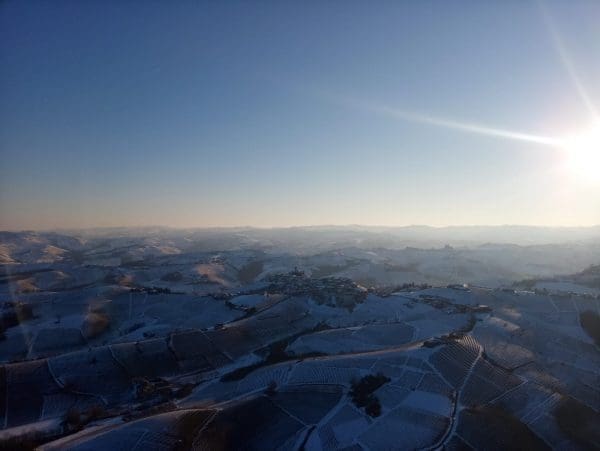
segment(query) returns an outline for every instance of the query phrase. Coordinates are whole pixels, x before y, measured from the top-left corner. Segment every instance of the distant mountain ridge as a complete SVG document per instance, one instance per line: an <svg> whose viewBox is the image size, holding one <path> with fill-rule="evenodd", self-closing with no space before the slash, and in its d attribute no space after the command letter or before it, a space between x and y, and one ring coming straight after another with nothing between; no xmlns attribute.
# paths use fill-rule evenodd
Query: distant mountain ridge
<svg viewBox="0 0 600 451"><path fill-rule="evenodd" d="M203 268L208 272L213 259L233 265L234 273L247 263L264 269L265 274L280 271L287 271L297 266L312 274L348 277L367 285L392 285L412 282L440 284L455 283L470 283L493 287L526 279L551 277L562 274L570 274L600 263L600 228L566 229L546 229L511 227L486 228L472 227L439 229L421 226L402 228L374 228L354 226L342 227L329 226L268 229L241 228L231 229L178 229L162 228L85 230L76 232L0 232L0 263L4 268L3 272L19 279L24 290L34 290L44 287L69 287L113 277L110 268L118 268L127 273L143 267L172 267L169 272L187 270L199 263L210 265ZM35 275L29 276L28 271L52 271ZM223 279L235 284L237 278L233 276Z"/></svg>
<svg viewBox="0 0 600 451"><path fill-rule="evenodd" d="M231 236L242 235L259 238L286 239L302 238L312 236L328 236L334 235L338 238L370 238L374 236L391 237L409 242L428 242L458 244L510 243L515 244L552 244L568 242L596 240L600 242L600 225L579 227L526 226L520 225L497 225L483 226L475 225L438 227L423 225L395 226L335 225L317 225L311 226L277 227L272 228L240 227L175 228L166 226L116 227L38 231L0 231L0 243L17 234L41 235L45 236L91 238L103 236L114 238L119 237L145 237L154 236L159 237L188 236L205 238L211 236Z"/></svg>

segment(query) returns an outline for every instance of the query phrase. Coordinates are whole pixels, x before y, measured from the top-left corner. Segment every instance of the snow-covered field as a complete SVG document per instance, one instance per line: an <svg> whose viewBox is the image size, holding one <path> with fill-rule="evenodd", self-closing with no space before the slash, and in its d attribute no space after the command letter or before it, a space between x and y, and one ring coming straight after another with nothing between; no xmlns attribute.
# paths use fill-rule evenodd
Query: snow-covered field
<svg viewBox="0 0 600 451"><path fill-rule="evenodd" d="M151 236L120 235L3 234L0 250L4 269L0 285L3 330L0 355L0 445L12 450L15 440L28 440L44 449L311 449L480 449L497 442L505 450L528 442L533 448L592 449L600 445L595 431L600 430L600 302L595 267L572 276L548 277L565 273L565 260L575 272L594 262L590 246L540 244L527 246L479 244L420 248L401 246L365 246L366 240L333 239L309 231L260 233L254 230L219 234L163 231ZM576 429L568 420L577 417Z"/></svg>

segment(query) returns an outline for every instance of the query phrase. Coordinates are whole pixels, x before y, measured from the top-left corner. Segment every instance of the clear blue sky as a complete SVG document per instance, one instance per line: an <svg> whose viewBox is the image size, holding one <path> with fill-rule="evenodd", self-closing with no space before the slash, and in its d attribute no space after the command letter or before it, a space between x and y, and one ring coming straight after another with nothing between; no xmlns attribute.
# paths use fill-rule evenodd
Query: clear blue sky
<svg viewBox="0 0 600 451"><path fill-rule="evenodd" d="M0 4L0 229L162 224L177 226L247 225L266 226L318 224L507 224L588 225L600 223L600 184L567 169L563 150L542 144L439 125L441 119L548 137L578 133L591 122L584 96L600 107L600 1L546 2L544 7L533 1L276 2L6 1Z"/></svg>

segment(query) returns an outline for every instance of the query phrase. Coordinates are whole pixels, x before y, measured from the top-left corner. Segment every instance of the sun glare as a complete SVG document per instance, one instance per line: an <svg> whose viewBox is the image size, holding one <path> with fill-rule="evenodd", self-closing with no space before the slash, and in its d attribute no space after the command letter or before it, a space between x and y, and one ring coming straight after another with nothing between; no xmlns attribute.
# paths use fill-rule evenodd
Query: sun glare
<svg viewBox="0 0 600 451"><path fill-rule="evenodd" d="M577 177L581 177L588 182L600 183L600 119L597 119L592 126L583 132L572 136L564 140L563 146L566 152L566 158L568 167Z"/></svg>

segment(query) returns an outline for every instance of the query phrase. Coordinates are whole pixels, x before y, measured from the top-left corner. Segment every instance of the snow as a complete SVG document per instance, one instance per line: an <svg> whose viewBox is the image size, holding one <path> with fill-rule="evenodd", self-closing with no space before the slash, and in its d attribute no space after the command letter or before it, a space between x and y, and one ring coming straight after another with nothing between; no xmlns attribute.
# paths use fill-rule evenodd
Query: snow
<svg viewBox="0 0 600 451"><path fill-rule="evenodd" d="M570 282L562 282L542 281L536 283L535 288L548 290L549 292L566 293L587 294L591 294L596 295L600 294L600 288L595 288L582 285Z"/></svg>
<svg viewBox="0 0 600 451"><path fill-rule="evenodd" d="M402 402L402 405L409 408L421 410L437 414L443 416L447 416L451 413L452 405L451 400L447 397L439 394L427 392L419 390L410 391L406 397Z"/></svg>
<svg viewBox="0 0 600 451"><path fill-rule="evenodd" d="M233 298L230 302L235 305L241 307L256 307L263 303L268 301L268 298L263 295L256 294L254 295L243 295Z"/></svg>

